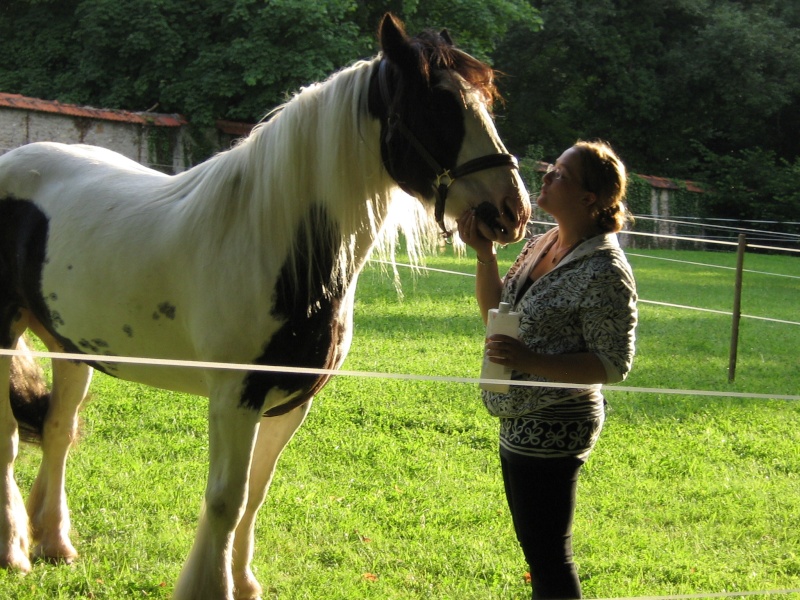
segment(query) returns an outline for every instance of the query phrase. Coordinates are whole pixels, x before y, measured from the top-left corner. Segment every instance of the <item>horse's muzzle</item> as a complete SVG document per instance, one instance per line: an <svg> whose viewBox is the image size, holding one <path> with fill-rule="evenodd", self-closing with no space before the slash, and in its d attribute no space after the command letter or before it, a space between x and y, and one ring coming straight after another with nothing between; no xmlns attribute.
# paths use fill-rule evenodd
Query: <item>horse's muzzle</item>
<svg viewBox="0 0 800 600"><path fill-rule="evenodd" d="M483 202L475 208L475 217L492 231L496 237L495 241L502 244L513 243L521 239L525 231L525 226L530 215L525 209L524 202L521 208L517 205L520 203L508 198L503 201L502 210L490 202Z"/></svg>

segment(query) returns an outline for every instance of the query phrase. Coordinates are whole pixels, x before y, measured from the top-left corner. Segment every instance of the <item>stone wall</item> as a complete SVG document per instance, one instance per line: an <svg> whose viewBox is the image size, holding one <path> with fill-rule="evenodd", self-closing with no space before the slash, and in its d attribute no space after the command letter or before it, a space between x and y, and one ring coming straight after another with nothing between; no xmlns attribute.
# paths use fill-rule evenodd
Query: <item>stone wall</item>
<svg viewBox="0 0 800 600"><path fill-rule="evenodd" d="M38 141L48 141L96 145L113 150L144 165L169 173L180 172L203 160L210 153L228 148L235 138L248 133L250 125L220 122L217 128L209 131L191 131L189 125L181 116L148 112L140 113L84 107L24 97L19 95L0 93L0 154L19 146Z"/></svg>

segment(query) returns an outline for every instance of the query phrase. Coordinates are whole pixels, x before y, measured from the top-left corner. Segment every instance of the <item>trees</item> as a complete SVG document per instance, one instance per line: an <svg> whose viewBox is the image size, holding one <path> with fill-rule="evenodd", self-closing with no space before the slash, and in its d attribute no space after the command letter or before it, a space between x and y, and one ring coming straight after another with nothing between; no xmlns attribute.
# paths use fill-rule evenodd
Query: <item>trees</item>
<svg viewBox="0 0 800 600"><path fill-rule="evenodd" d="M783 0L344 0L72 0L3 0L0 4L0 90L67 102L142 111L148 109L185 114L194 124L208 124L219 118L255 122L297 88L322 78L341 66L376 53L375 30L383 11L390 10L402 17L412 33L428 26L449 28L458 44L506 73L499 83L508 103L498 110L498 128L512 151L521 155L534 144L552 159L579 137L609 139L634 171L704 181L721 195L716 203L721 208L734 196L742 214L755 214L759 205L800 221L800 204L791 190L800 188L797 165L800 142L800 4ZM762 182L781 181L781 194Z"/></svg>
<svg viewBox="0 0 800 600"><path fill-rule="evenodd" d="M319 78L367 51L371 44L352 22L353 3L346 0L279 0L267 2L248 0L205 0L190 3L180 0L135 0L123 3L113 0L8 0L0 26L0 36L15 43L0 59L0 89L70 102L136 110L155 109L186 114L194 123L207 124L218 118L254 121L283 100L283 94Z"/></svg>
<svg viewBox="0 0 800 600"><path fill-rule="evenodd" d="M348 0L143 0L4 0L0 13L0 38L6 42L0 57L0 90L67 102L142 111L148 109L185 114L194 124L208 124L219 118L254 122L301 86L319 80L356 59L372 55L376 51L375 32L387 3ZM453 11L452 2L443 0L392 0L387 6L408 21L410 32L432 24L446 25L458 33L460 44L485 58L511 23L536 25L536 14L525 0L460 0L460 11Z"/></svg>
<svg viewBox="0 0 800 600"><path fill-rule="evenodd" d="M794 3L765 0L533 0L544 21L543 30L533 35L513 29L497 48L495 66L514 75L503 83L509 103L499 128L513 150L521 153L530 143L542 146L546 155L552 158L580 137L600 137L611 141L635 171L679 178L704 180L711 188L728 197L732 190L748 190L747 194L735 194L739 203L761 204L766 200L758 183L780 172L779 180L800 185L793 165L800 153L800 28L800 12ZM754 213L753 207L742 205L741 213ZM733 172L749 169L733 182Z"/></svg>
<svg viewBox="0 0 800 600"><path fill-rule="evenodd" d="M698 164L692 142L697 142L720 154L756 146L775 148L781 158L793 158L800 150L796 136L786 129L786 121L796 115L800 93L800 42L797 29L767 10L772 1L740 2L704 0L599 0L589 3L578 0L546 0L536 2L545 23L541 32L531 35L515 31L502 42L495 56L497 68L513 73L505 88L510 101L508 119L515 126L506 133L511 143L521 145L537 138L554 152L569 144L576 135L600 136L611 140L642 169L666 175L688 176Z"/></svg>

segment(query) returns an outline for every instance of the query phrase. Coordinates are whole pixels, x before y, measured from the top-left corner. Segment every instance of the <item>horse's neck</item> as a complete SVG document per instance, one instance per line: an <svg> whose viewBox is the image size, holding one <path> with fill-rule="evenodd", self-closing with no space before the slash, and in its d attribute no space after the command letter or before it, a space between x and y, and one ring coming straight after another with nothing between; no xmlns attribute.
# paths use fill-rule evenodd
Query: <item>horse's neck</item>
<svg viewBox="0 0 800 600"><path fill-rule="evenodd" d="M238 146L213 158L192 175L205 190L206 205L199 208L198 214L225 237L225 230L247 236L250 242L284 257L291 251L295 236L304 227L315 226L308 220L321 211L337 226L343 261L348 262L347 271L358 270L364 263L383 225L390 206L390 197L395 186L381 164L379 143L380 123L368 115L365 101L371 63L360 63L337 74L327 81L303 90Z"/></svg>

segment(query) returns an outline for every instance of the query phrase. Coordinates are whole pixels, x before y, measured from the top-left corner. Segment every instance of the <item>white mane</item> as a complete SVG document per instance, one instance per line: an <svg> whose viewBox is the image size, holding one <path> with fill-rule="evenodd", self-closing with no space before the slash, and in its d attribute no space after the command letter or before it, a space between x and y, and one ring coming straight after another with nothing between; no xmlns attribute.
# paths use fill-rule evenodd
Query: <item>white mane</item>
<svg viewBox="0 0 800 600"><path fill-rule="evenodd" d="M376 241L385 255L393 258L399 233L404 233L407 251L412 260L419 260L423 250L436 236L427 213L420 203L400 190L382 165L379 145L380 122L368 117L367 102L369 80L374 62L361 61L331 76L327 81L304 88L285 104L274 111L235 147L176 177L172 194L180 194L182 189L214 200L194 214L198 231L218 230L223 239L205 241L224 245L226 232L236 231L236 237L249 236L254 248L269 248L272 254L281 257L290 254L300 224L305 221L311 232L315 225L309 222L313 206L322 206L340 228L338 272L347 276L362 267ZM215 227L202 227L208 218L214 221Z"/></svg>

